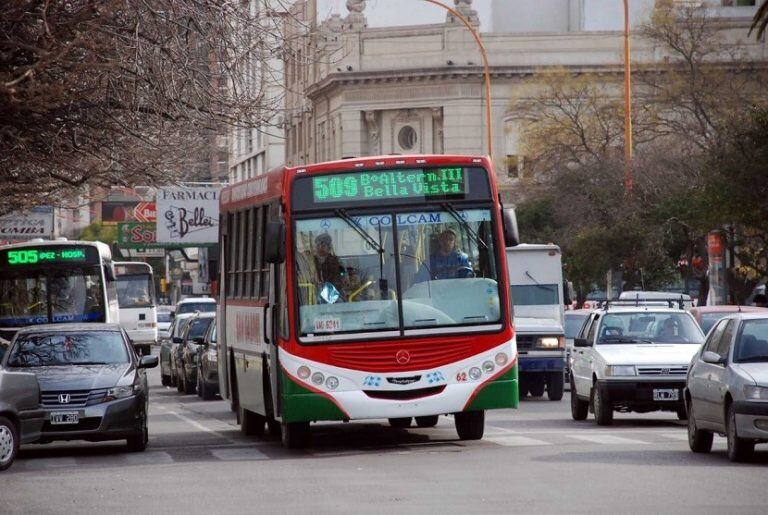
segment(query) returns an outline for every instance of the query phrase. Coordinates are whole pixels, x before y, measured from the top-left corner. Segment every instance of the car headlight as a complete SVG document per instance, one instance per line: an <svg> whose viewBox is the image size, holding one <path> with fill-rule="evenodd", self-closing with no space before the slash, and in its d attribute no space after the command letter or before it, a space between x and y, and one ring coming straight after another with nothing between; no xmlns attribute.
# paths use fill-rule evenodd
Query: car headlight
<svg viewBox="0 0 768 515"><path fill-rule="evenodd" d="M559 349L565 347L565 341L564 337L560 336L552 336L548 337L541 337L537 339L536 347L544 349Z"/></svg>
<svg viewBox="0 0 768 515"><path fill-rule="evenodd" d="M104 400L109 401L132 396L134 393L135 386L133 384L128 386L119 386L112 388L108 389Z"/></svg>
<svg viewBox="0 0 768 515"><path fill-rule="evenodd" d="M744 385L744 394L746 399L749 400L768 401L768 387L753 385Z"/></svg>
<svg viewBox="0 0 768 515"><path fill-rule="evenodd" d="M614 365L610 366L607 366L605 372L607 376L636 376L636 371L635 366L629 365Z"/></svg>

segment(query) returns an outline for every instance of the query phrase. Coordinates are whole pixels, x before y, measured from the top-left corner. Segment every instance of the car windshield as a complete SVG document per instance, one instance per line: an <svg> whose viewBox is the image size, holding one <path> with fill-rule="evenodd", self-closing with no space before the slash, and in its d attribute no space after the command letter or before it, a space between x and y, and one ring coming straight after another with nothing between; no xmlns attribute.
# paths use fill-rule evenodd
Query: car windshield
<svg viewBox="0 0 768 515"><path fill-rule="evenodd" d="M734 356L734 361L739 363L756 362L768 362L768 319L760 320L748 320L744 322L742 330L735 347Z"/></svg>
<svg viewBox="0 0 768 515"><path fill-rule="evenodd" d="M444 211L435 211L350 215L340 210L335 217L299 220L296 224L296 265L301 339L310 340L316 336L337 333L389 332L398 336L403 331L419 331L425 328L498 324L501 319L497 278L497 268L490 209L456 210L447 204Z"/></svg>
<svg viewBox="0 0 768 515"><path fill-rule="evenodd" d="M183 332L190 320L190 318L186 318L182 319L179 319L173 331L173 337L179 337Z"/></svg>
<svg viewBox="0 0 768 515"><path fill-rule="evenodd" d="M187 340L191 340L195 338L203 337L209 326L213 318L205 317L207 318L199 318L190 323L189 329L187 335Z"/></svg>
<svg viewBox="0 0 768 515"><path fill-rule="evenodd" d="M616 312L608 312L603 316L598 335L598 343L675 343L702 344L705 337L691 316L686 313L662 312L653 312L643 311L622 313Z"/></svg>
<svg viewBox="0 0 768 515"><path fill-rule="evenodd" d="M176 313L178 314L200 312L216 312L216 302L190 302L188 303L183 303L178 306Z"/></svg>
<svg viewBox="0 0 768 515"><path fill-rule="evenodd" d="M565 337L569 339L574 339L582 327L585 321L589 314L582 314L578 315L570 314L565 314Z"/></svg>
<svg viewBox="0 0 768 515"><path fill-rule="evenodd" d="M119 331L83 331L56 333L49 332L25 334L17 338L9 355L7 365L11 367L31 367L69 365L94 365L128 363L129 358L123 338Z"/></svg>
<svg viewBox="0 0 768 515"><path fill-rule="evenodd" d="M515 306L540 305L559 305L558 290L558 286L554 284L538 284L536 285L515 285L511 286L512 299Z"/></svg>
<svg viewBox="0 0 768 515"><path fill-rule="evenodd" d="M105 322L104 296L99 266L83 266L64 269L29 269L4 272L0 280L0 326L15 327L49 323L90 321L97 322Z"/></svg>

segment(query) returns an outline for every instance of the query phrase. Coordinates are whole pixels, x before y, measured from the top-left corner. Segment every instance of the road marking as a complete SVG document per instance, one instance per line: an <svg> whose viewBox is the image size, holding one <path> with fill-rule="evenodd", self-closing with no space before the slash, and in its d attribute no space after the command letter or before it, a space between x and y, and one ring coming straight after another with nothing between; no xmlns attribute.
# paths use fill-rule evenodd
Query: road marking
<svg viewBox="0 0 768 515"><path fill-rule="evenodd" d="M223 461L239 461L260 460L269 459L268 456L256 449L250 448L225 448L223 449L213 449L210 451L213 456Z"/></svg>
<svg viewBox="0 0 768 515"><path fill-rule="evenodd" d="M659 433L662 437L677 441L688 441L688 436L687 432L683 433Z"/></svg>
<svg viewBox="0 0 768 515"><path fill-rule="evenodd" d="M167 413L174 416L198 429L203 431L217 436L228 441L233 442L233 440L219 432L201 424L194 420L190 418L180 414L174 411L170 411Z"/></svg>
<svg viewBox="0 0 768 515"><path fill-rule="evenodd" d="M487 438L483 439L502 446L514 447L521 446L537 446L552 445L552 443L522 436L516 436L510 435L508 436L502 436Z"/></svg>
<svg viewBox="0 0 768 515"><path fill-rule="evenodd" d="M648 444L648 442L606 434L571 434L567 437L592 443L614 445L625 445Z"/></svg>

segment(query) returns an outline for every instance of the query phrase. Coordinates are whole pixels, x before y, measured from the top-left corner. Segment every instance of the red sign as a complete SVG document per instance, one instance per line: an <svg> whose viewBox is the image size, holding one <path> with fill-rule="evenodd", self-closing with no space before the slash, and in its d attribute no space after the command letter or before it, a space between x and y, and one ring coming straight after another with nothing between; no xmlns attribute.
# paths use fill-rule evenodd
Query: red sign
<svg viewBox="0 0 768 515"><path fill-rule="evenodd" d="M135 207L133 211L134 216L137 221L144 222L156 222L156 206L155 202L139 202Z"/></svg>

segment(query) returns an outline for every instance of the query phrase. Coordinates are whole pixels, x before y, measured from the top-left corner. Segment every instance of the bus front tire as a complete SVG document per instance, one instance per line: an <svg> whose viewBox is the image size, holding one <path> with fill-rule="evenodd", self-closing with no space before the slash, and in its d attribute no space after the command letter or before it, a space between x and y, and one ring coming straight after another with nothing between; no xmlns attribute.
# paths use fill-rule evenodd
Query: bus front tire
<svg viewBox="0 0 768 515"><path fill-rule="evenodd" d="M415 417L416 425L420 428L429 428L433 427L437 425L439 418L438 414L431 416L427 416Z"/></svg>
<svg viewBox="0 0 768 515"><path fill-rule="evenodd" d="M281 435L282 445L287 448L294 449L306 447L308 443L310 434L309 429L309 422L290 422L281 424Z"/></svg>
<svg viewBox="0 0 768 515"><path fill-rule="evenodd" d="M239 416L242 433L247 436L256 436L261 437L265 434L266 418L264 416L250 411L243 408L239 408Z"/></svg>
<svg viewBox="0 0 768 515"><path fill-rule="evenodd" d="M460 440L478 440L482 438L484 433L484 418L485 412L482 410L478 411L459 412L454 414L456 430Z"/></svg>
<svg viewBox="0 0 768 515"><path fill-rule="evenodd" d="M404 428L410 428L412 421L412 417L403 417L401 418L389 418L388 421L391 427L403 429Z"/></svg>

